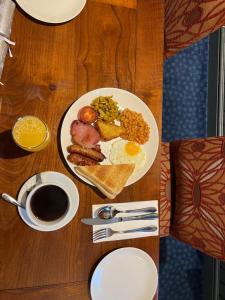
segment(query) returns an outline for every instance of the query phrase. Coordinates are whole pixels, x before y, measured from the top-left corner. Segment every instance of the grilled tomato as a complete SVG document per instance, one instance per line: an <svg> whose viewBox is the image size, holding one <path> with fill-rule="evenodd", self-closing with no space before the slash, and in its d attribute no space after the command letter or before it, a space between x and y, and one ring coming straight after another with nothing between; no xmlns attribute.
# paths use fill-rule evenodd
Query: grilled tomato
<svg viewBox="0 0 225 300"><path fill-rule="evenodd" d="M96 121L98 116L97 111L96 113L95 109L90 106L84 106L84 107L80 109L78 113L78 117L79 121L84 122L82 123L90 124Z"/></svg>

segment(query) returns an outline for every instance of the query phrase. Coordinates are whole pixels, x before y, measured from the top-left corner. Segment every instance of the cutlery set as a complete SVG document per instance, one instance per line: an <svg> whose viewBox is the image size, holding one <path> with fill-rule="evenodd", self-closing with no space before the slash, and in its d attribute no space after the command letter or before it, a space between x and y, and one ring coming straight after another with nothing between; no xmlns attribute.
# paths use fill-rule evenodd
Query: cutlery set
<svg viewBox="0 0 225 300"><path fill-rule="evenodd" d="M158 215L157 211L155 207L150 207L138 209L128 210L118 210L114 207L110 205L104 206L96 210L94 214L95 218L81 218L81 222L88 225L105 225L130 221L147 220L153 220L158 219ZM146 226L146 227L124 230L120 230L116 231L109 228L102 228L93 232L93 241L95 241L103 239L108 238L115 234L122 234L140 232L153 232L157 230L157 226ZM143 213L134 216L116 217L115 216L120 213L126 214L135 213Z"/></svg>

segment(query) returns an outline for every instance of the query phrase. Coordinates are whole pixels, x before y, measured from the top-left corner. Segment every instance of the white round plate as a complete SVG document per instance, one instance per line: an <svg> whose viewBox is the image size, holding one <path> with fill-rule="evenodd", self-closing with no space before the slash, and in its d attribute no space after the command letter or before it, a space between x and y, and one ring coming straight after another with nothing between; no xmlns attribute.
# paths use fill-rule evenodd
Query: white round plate
<svg viewBox="0 0 225 300"><path fill-rule="evenodd" d="M51 23L60 23L68 21L72 19L78 15L82 10L86 4L86 0L16 0L18 4L23 10L34 18L44 22Z"/></svg>
<svg viewBox="0 0 225 300"><path fill-rule="evenodd" d="M136 182L140 179L145 175L152 165L155 159L158 149L159 140L158 131L157 125L154 117L152 113L146 104L139 98L135 95L125 90L120 89L116 88L100 88L102 89L93 90L82 96L76 101L72 104L66 113L62 124L60 137L61 141L61 146L64 157L67 163L70 168L77 176L88 184L93 185L90 181L83 177L75 171L74 164L70 163L67 159L68 154L67 147L72 144L71 140L70 129L72 122L77 119L77 114L80 108L86 105L90 105L93 99L100 96L113 96L113 99L117 101L120 108L128 108L139 113L142 113L144 120L149 124L150 128L150 139L143 147L146 153L146 163L142 169L132 174L128 180L125 186L128 186ZM112 164L109 160L110 147L115 141L121 139L119 138L106 142L102 142L100 143L102 151L107 158L101 164Z"/></svg>
<svg viewBox="0 0 225 300"><path fill-rule="evenodd" d="M76 213L79 205L79 194L77 189L75 185L72 180L63 174L56 172L49 171L40 173L41 177L42 183L57 183L57 182L61 183L71 199L72 199L71 204L71 208L68 214L64 220L64 222L59 225L55 225L44 227L38 226L31 221L27 214L25 209L18 207L18 211L20 216L25 223L32 228L39 231L52 231L60 229L66 225L72 220ZM34 175L25 182L21 188L18 195L18 202L24 202L26 198L27 194L36 184L36 175Z"/></svg>
<svg viewBox="0 0 225 300"><path fill-rule="evenodd" d="M91 281L91 294L92 300L149 300L153 299L157 288L158 274L155 264L151 257L145 252L136 248L128 247L116 250L107 255L98 265L93 274Z"/></svg>

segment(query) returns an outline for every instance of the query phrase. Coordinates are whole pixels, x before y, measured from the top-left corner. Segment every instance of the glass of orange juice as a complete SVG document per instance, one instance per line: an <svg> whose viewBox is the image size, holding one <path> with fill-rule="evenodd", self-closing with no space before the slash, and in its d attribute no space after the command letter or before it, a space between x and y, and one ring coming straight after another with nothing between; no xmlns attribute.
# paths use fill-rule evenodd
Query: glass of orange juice
<svg viewBox="0 0 225 300"><path fill-rule="evenodd" d="M17 119L17 120L13 127L12 131L12 135L15 142L18 146L27 151L34 152L39 151L45 148L48 144L50 140L50 134L49 130L47 126L43 121L38 118L34 116L25 116Z"/></svg>

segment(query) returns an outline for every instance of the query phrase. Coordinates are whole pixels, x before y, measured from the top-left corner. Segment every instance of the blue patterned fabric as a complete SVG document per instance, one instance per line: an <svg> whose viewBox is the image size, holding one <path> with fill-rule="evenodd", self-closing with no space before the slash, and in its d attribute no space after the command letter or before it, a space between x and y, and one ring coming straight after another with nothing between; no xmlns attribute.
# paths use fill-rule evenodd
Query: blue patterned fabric
<svg viewBox="0 0 225 300"><path fill-rule="evenodd" d="M203 137L206 135L207 117L207 91L208 69L208 39L204 39L191 47L186 49L180 53L166 61L164 67L164 88L163 111L163 127L162 137L164 141L171 141L177 139L181 139L199 137Z"/></svg>
<svg viewBox="0 0 225 300"><path fill-rule="evenodd" d="M202 300L202 254L194 249L190 246L184 244L176 240L171 237L161 238L160 245L160 261L159 284L159 300Z"/></svg>
<svg viewBox="0 0 225 300"><path fill-rule="evenodd" d="M173 140L206 136L207 116L207 89L208 67L208 38L201 41L166 61L164 68L164 88L163 111L163 141L171 141ZM202 259L203 255L189 246L176 240L171 237L161 238L160 245L160 260L159 283L159 300L202 300Z"/></svg>

